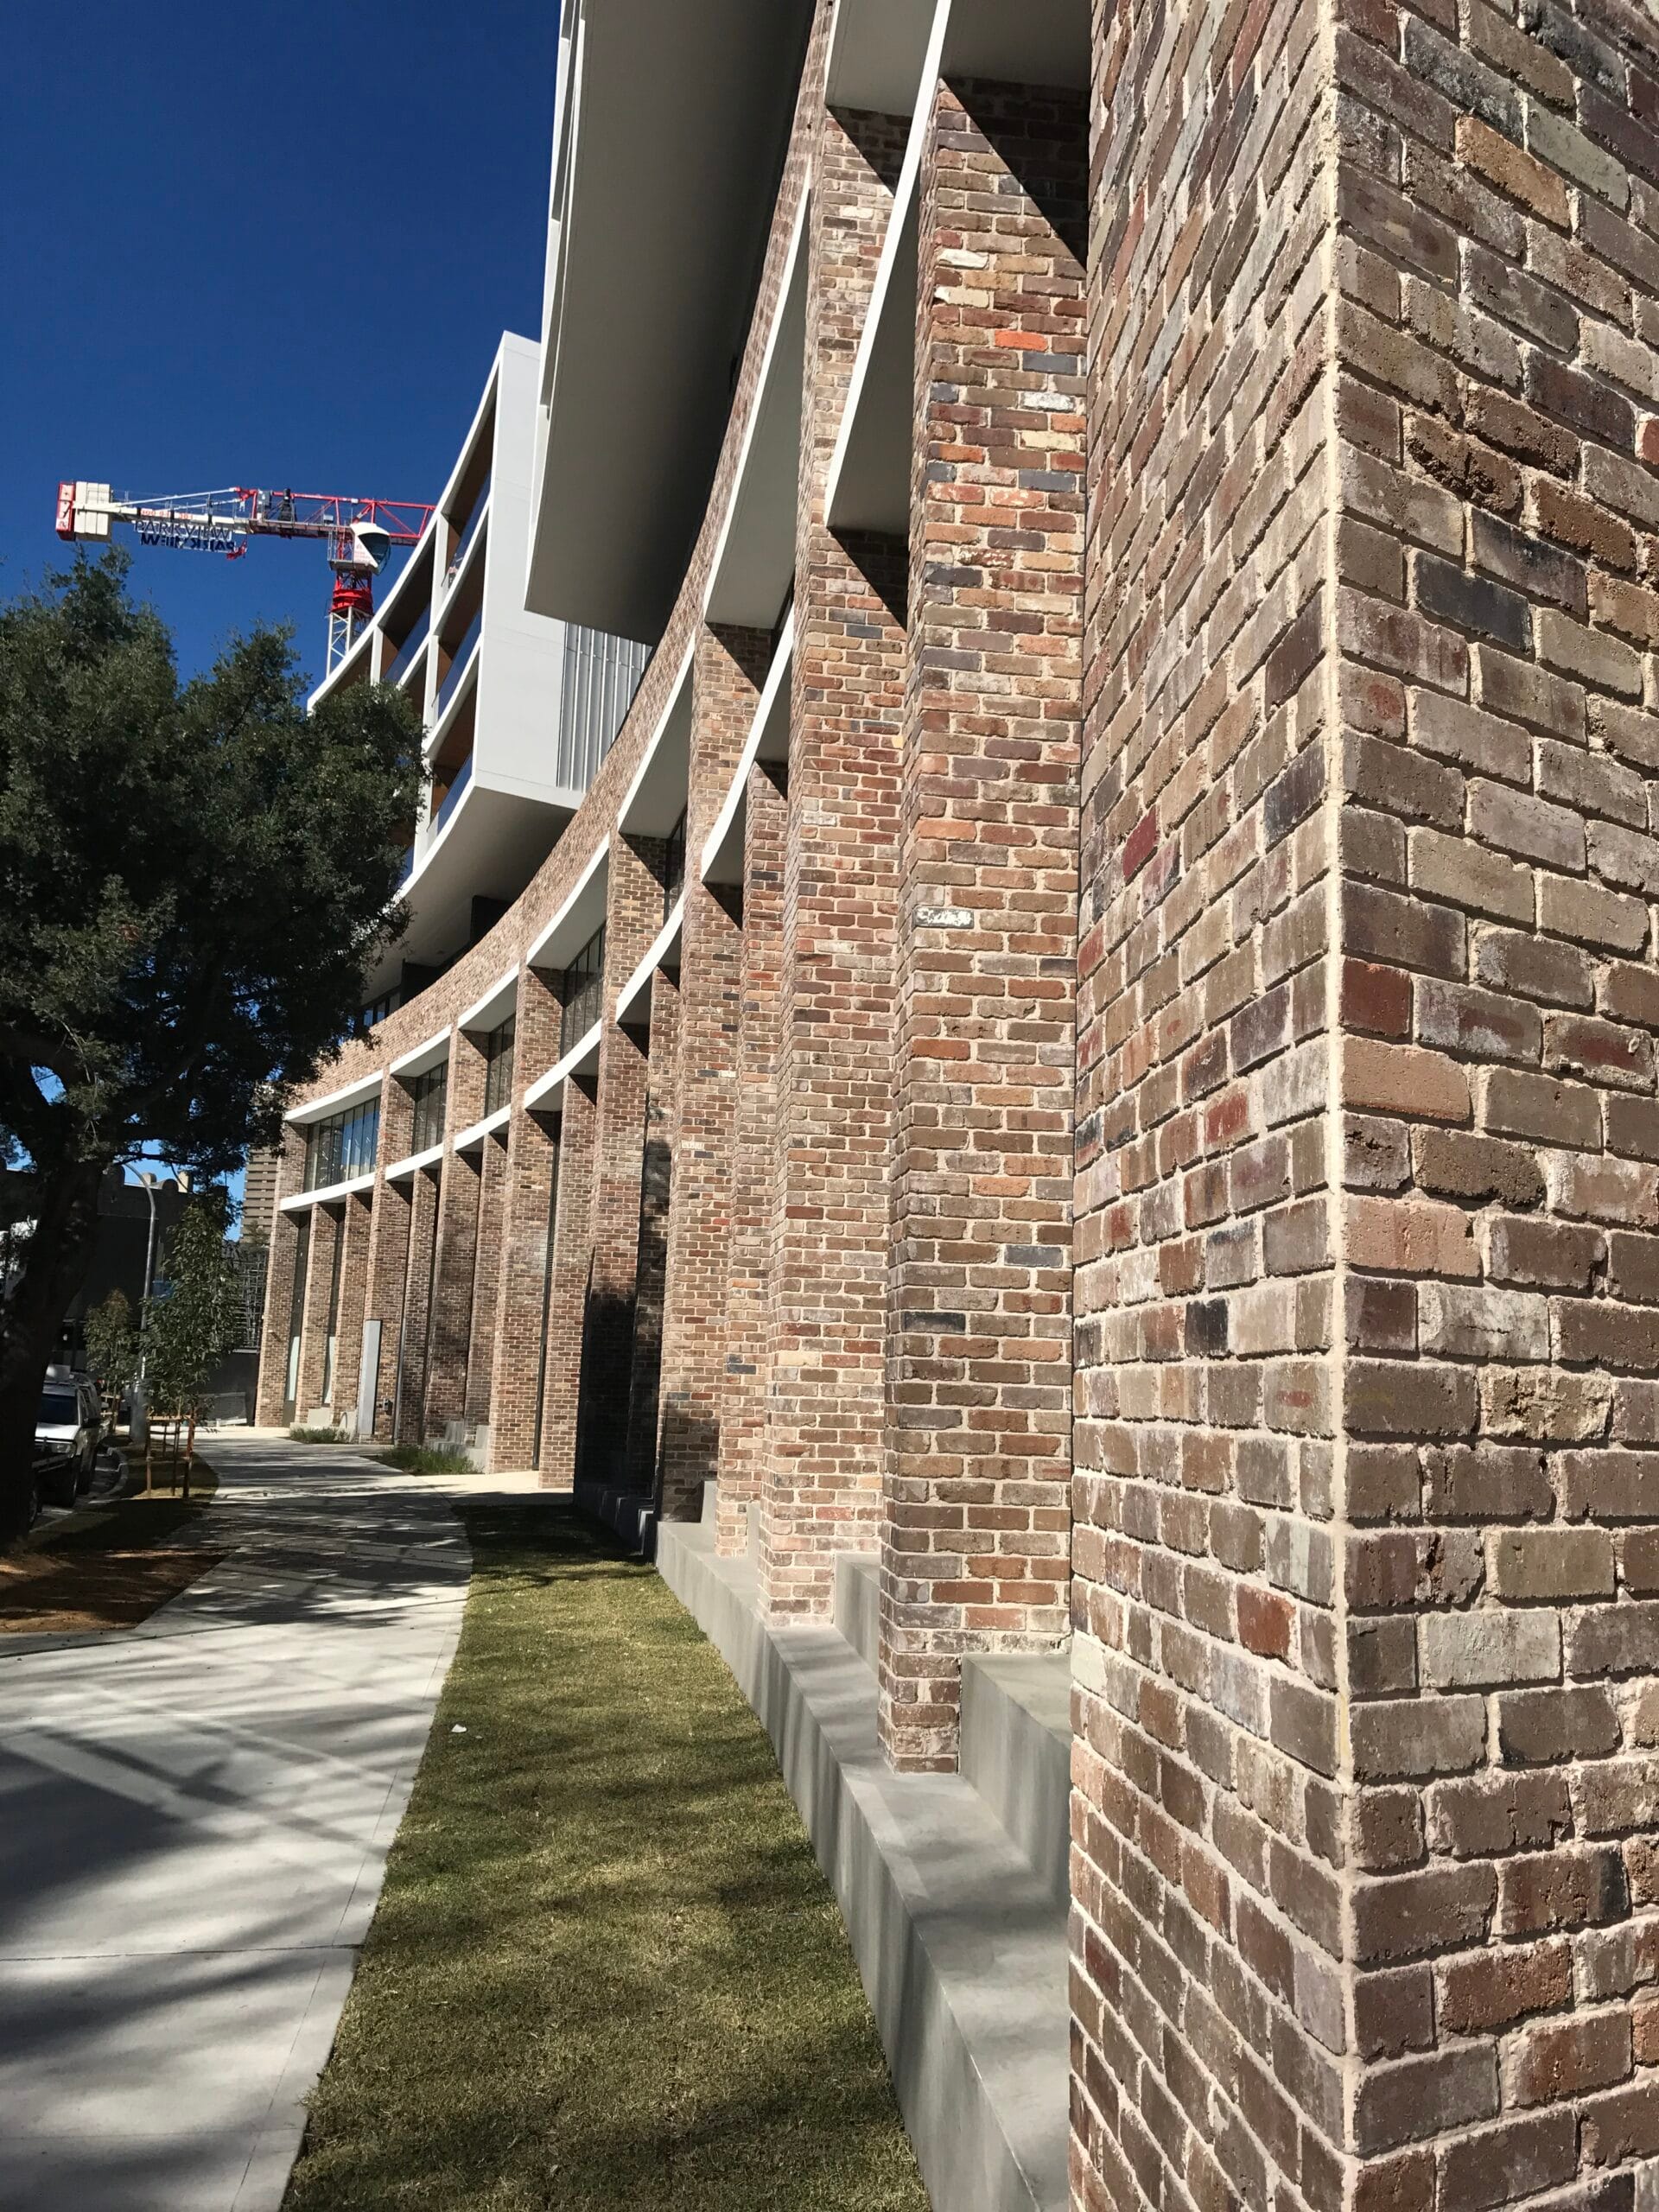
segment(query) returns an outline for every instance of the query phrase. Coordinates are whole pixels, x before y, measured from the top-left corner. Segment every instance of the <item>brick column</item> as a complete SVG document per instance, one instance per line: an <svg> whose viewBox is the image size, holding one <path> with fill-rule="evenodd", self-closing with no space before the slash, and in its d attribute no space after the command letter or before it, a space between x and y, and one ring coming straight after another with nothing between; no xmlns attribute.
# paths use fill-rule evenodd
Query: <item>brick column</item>
<svg viewBox="0 0 1659 2212"><path fill-rule="evenodd" d="M662 927L664 849L660 839L633 839L619 833L612 837L607 882L605 1006L597 1090L598 1130L592 1213L592 1266L588 1288L582 1356L582 1402L578 1422L577 1463L582 1479L612 1484L620 1481L626 1444L630 1379L634 1334L648 1059L645 1041L613 1021L616 998Z"/></svg>
<svg viewBox="0 0 1659 2212"><path fill-rule="evenodd" d="M442 1184L447 1179L440 1168L416 1171L411 1180L409 1199L408 1267L404 1295L402 1325L395 1351L396 1443L423 1443L426 1384L429 1366L439 1212Z"/></svg>
<svg viewBox="0 0 1659 2212"><path fill-rule="evenodd" d="M639 1218L634 1342L631 1365L625 1480L630 1489L652 1492L656 1485L660 1368L671 1179L680 1001L678 966L658 971L652 982L645 1114Z"/></svg>
<svg viewBox="0 0 1659 2212"><path fill-rule="evenodd" d="M423 1435L440 1436L448 1422L461 1419L465 1403L479 1229L480 1166L477 1154L460 1155L446 1153L441 1186L423 1427ZM446 1094L445 1143L482 1117L485 1080L484 1059L474 1039L461 1031L452 1036Z"/></svg>
<svg viewBox="0 0 1659 2212"><path fill-rule="evenodd" d="M1073 2201L1090 2208L1210 2202L1393 2212L1645 2204L1659 2148L1659 2048L1651 2031L1656 1854L1652 1767L1659 1287L1655 647L1659 378L1659 24L1631 7L1411 10L1383 1L1325 23L1285 5L1192 24L1135 10L1103 16L1098 58L1090 432L1102 474L1091 512L1081 1014L1073 2023Z"/></svg>
<svg viewBox="0 0 1659 2212"><path fill-rule="evenodd" d="M597 1084L594 1073L567 1079L563 1088L558 1133L557 1182L545 1312L545 1338L539 1450L534 1465L544 1487L567 1489L574 1481L582 1370L582 1337L593 1255L593 1210L597 1125Z"/></svg>
<svg viewBox="0 0 1659 2212"><path fill-rule="evenodd" d="M427 1434L439 1437L448 1423L462 1419L466 1402L468 1358L473 1331L473 1303L477 1261L481 1179L479 1154L446 1155L442 1180L423 1427Z"/></svg>
<svg viewBox="0 0 1659 2212"><path fill-rule="evenodd" d="M1599 4L1436 19L1390 5L1368 10L1335 50L1338 87L1373 105L1395 86L1393 136L1339 144L1337 340L1340 514L1332 627L1343 662L1340 1075L1344 1126L1346 1629L1353 2011L1360 2062L1351 2119L1357 2195L1381 2202L1645 2203L1659 2147L1659 2052L1651 1985L1658 1891L1653 1753L1659 1591L1659 1123L1656 952L1659 468L1659 26L1649 11Z"/></svg>
<svg viewBox="0 0 1659 2212"><path fill-rule="evenodd" d="M302 1130L289 1123L284 1128L278 1158L276 1205L271 1227L261 1352L255 1415L260 1427L281 1427L286 1395L286 1372L298 1232L296 1216L283 1211L281 1201L298 1189L303 1176L304 1141Z"/></svg>
<svg viewBox="0 0 1659 2212"><path fill-rule="evenodd" d="M335 1244L339 1231L339 1215L330 1207L315 1206L310 1209L310 1234L296 1404L296 1419L303 1422L308 1412L322 1403L323 1376Z"/></svg>
<svg viewBox="0 0 1659 2212"><path fill-rule="evenodd" d="M346 1199L341 1233L344 1238L333 1399L335 1414L356 1405L368 1288L372 1210L369 1196L361 1194Z"/></svg>
<svg viewBox="0 0 1659 2212"><path fill-rule="evenodd" d="M1089 379L1089 444L1096 466L1087 556L1077 1119L1072 1991L1072 2202L1096 2212L1187 2202L1332 2212L1351 2202L1343 2147L1352 2050L1345 1980L1339 1680L1328 1017L1333 728L1323 591L1332 536L1323 300L1330 202L1318 11L1279 0L1261 11L1199 16L1097 10Z"/></svg>
<svg viewBox="0 0 1659 2212"><path fill-rule="evenodd" d="M384 1086L377 1153L377 1176L373 1193L369 1270L368 1319L380 1322L379 1351L375 1387L374 1439L391 1443L408 1263L410 1227L410 1195L408 1183L387 1184L384 1166L408 1156L412 1139L413 1106L408 1090L400 1082L388 1078Z"/></svg>
<svg viewBox="0 0 1659 2212"><path fill-rule="evenodd" d="M826 114L821 127L810 218L804 403L797 563L790 780L776 1079L779 1145L770 1262L767 1433L761 1500L760 1591L772 1615L828 1613L837 1552L876 1548L880 1498L898 836L898 743L903 682L906 550L899 538L836 537L824 524L823 490L909 124L878 116Z"/></svg>
<svg viewBox="0 0 1659 2212"><path fill-rule="evenodd" d="M514 1105L509 1124L491 1402L491 1471L527 1471L534 1461L547 1290L550 1201L557 1163L556 1130L546 1117L523 1110L524 1090L556 1064L561 1011L555 976L528 967L520 972L515 1012Z"/></svg>
<svg viewBox="0 0 1659 2212"><path fill-rule="evenodd" d="M1071 1224L1084 478L1082 231L1088 150L1083 97L1001 84L938 87L921 171L908 658L902 780L901 878L887 1402L887 1495L881 1542L880 1730L890 1759L905 1769L954 1769L963 1650L1054 1648L1068 1633L1071 1448Z"/></svg>
<svg viewBox="0 0 1659 2212"><path fill-rule="evenodd" d="M677 1111L659 1398L659 1502L666 1518L695 1517L703 1484L717 1475L719 1406L724 1362L741 938L734 899L701 882L697 864L752 720L770 657L770 640L761 633L739 629L704 629L698 640L694 676Z"/></svg>
<svg viewBox="0 0 1659 2212"><path fill-rule="evenodd" d="M775 1081L787 807L779 771L758 763L748 772L746 794L740 1027L736 1080L726 1355L721 1399L716 1522L718 1548L740 1553L748 1541L748 1503L758 1497L765 1460L772 1195L778 1139Z"/></svg>
<svg viewBox="0 0 1659 2212"><path fill-rule="evenodd" d="M493 1135L486 1140L480 1157L477 1244L464 1413L469 1423L487 1423L491 1418L490 1395L493 1363L493 1335L497 1315L504 1222L507 1147L504 1136Z"/></svg>

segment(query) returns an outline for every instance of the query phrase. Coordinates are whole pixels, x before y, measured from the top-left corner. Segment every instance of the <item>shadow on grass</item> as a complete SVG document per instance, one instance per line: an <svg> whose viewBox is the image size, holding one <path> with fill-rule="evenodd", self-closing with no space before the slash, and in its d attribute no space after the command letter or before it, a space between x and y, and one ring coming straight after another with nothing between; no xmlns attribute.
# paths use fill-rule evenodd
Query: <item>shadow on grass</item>
<svg viewBox="0 0 1659 2212"><path fill-rule="evenodd" d="M723 1664L650 1568L626 1557L564 1501L523 1499L463 1507L475 1566L461 1641L289 2198L289 2212L379 2205L496 2212L774 2207L925 2212L924 2194L840 1917L760 1726Z"/></svg>

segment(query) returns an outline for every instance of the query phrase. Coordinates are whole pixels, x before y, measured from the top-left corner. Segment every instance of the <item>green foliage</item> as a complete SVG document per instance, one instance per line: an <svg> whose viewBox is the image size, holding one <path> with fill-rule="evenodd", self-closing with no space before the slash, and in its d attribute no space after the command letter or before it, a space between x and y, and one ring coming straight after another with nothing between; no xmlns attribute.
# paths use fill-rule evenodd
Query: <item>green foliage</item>
<svg viewBox="0 0 1659 2212"><path fill-rule="evenodd" d="M288 632L260 628L232 642L210 673L181 686L164 626L127 596L124 556L114 551L48 579L46 588L0 610L0 1141L47 1173L60 1160L121 1158L145 1141L210 1173L232 1167L251 1137L269 1140L279 1127L284 1088L310 1078L360 1001L367 960L384 939L420 785L418 723L408 702L389 687L357 685L331 695L309 715Z"/></svg>
<svg viewBox="0 0 1659 2212"><path fill-rule="evenodd" d="M309 715L288 632L260 627L232 642L209 673L181 685L165 626L127 595L125 556L114 550L48 577L42 588L0 608L0 1165L28 1167L33 1234L0 1285L0 1545L17 1541L29 1522L29 1430L57 1325L84 1276L96 1233L99 1185L109 1166L149 1148L210 1177L233 1168L248 1144L274 1141L290 1089L314 1076L362 1003L368 965L404 919L394 901L423 778L416 710L391 687L359 684L334 691ZM194 1352L180 1369L179 1390L193 1391Z"/></svg>
<svg viewBox="0 0 1659 2212"><path fill-rule="evenodd" d="M138 1374L139 1341L130 1303L123 1291L116 1288L97 1306L88 1311L85 1324L86 1355L91 1372L106 1391L118 1395L124 1394Z"/></svg>
<svg viewBox="0 0 1659 2212"><path fill-rule="evenodd" d="M339 1427L326 1426L293 1426L288 1432L290 1440L297 1442L318 1444L338 1444L348 1440L346 1431Z"/></svg>
<svg viewBox="0 0 1659 2212"><path fill-rule="evenodd" d="M240 1278L236 1259L225 1241L227 1209L224 1193L215 1188L189 1201L175 1226L165 1246L165 1292L151 1301L145 1332L146 1367L150 1407L156 1414L199 1416L206 1408L212 1373L236 1341L240 1317Z"/></svg>
<svg viewBox="0 0 1659 2212"><path fill-rule="evenodd" d="M382 1461L403 1471L425 1475L473 1474L478 1471L463 1452L443 1447L404 1445L381 1451L373 1455Z"/></svg>

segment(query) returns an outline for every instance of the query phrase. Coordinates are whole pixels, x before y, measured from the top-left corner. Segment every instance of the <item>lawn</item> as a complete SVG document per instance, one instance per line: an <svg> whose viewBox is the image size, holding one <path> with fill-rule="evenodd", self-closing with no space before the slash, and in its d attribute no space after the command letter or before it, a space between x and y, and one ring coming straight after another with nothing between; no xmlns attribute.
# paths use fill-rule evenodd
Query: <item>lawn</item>
<svg viewBox="0 0 1659 2212"><path fill-rule="evenodd" d="M842 1922L760 1726L722 1662L652 1569L623 1556L564 1500L522 1500L466 1508L475 1569L461 1641L284 2211L420 2208L420 2212L928 2212Z"/></svg>

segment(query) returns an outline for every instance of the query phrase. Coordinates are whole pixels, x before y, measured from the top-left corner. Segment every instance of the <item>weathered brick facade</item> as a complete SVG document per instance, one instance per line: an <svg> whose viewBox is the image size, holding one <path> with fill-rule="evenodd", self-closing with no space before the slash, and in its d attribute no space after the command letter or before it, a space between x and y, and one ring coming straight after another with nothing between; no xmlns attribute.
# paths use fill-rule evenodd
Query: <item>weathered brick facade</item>
<svg viewBox="0 0 1659 2212"><path fill-rule="evenodd" d="M1077 0L1077 82L1058 88L1049 40L1021 82L1018 10L999 29L997 79L946 70L899 117L826 105L830 7L819 8L722 452L681 592L619 741L530 889L482 942L319 1079L317 1095L372 1082L518 970L513 1106L505 1134L411 1177L407 1088L387 1077L374 1189L312 1205L296 1403L315 1403L340 1243L334 1403L353 1402L365 1323L382 1327L375 1433L486 1423L492 1466L634 1486L682 1518L716 1477L721 1551L753 1549L769 1619L828 1617L842 1554L879 1559L880 1738L899 1769L953 1768L965 1655L1071 1647L1071 2194L1077 2207L1305 2212L1645 2212L1659 2186L1659 18L1624 0L1212 0L1173 9ZM805 288L788 700L789 760L736 768L777 640L708 620L799 222ZM917 236L907 474L880 528L832 523L831 478L872 346L866 326L894 209ZM623 816L691 661L683 925L626 1028L615 1001L663 925L664 849ZM606 857L605 1016L596 1062L526 1111L559 1053L559 976L524 962ZM271 1251L261 1418L284 1408L304 1142L290 1128ZM729 793L744 806L741 885L702 882L702 850ZM476 1046L453 1035L449 1139L471 1117Z"/></svg>
<svg viewBox="0 0 1659 2212"><path fill-rule="evenodd" d="M741 898L701 881L696 864L748 731L769 661L770 640L761 633L702 629L693 668L686 845L687 859L678 1050L658 1407L658 1495L669 1515L695 1518L704 1484L715 1478L719 1455L719 1414L725 1362L724 1319L731 1222L742 946Z"/></svg>
<svg viewBox="0 0 1659 2212"><path fill-rule="evenodd" d="M887 1505L882 1522L882 1730L891 1757L904 1767L954 1769L962 1649L1058 1646L1067 1634L1070 1549L1071 1236L1083 503L1083 220L1087 140L1084 100L1014 86L940 86L923 152L906 707L901 779L901 904L894 1051Z"/></svg>
<svg viewBox="0 0 1659 2212"><path fill-rule="evenodd" d="M825 522L824 488L890 212L905 130L887 117L826 112L817 121L817 176L804 245L809 264L797 528L790 774L774 1083L778 1123L767 1304L766 1478L760 1488L760 1588L774 1616L828 1612L836 1553L873 1548L879 1529L896 903L898 732L903 677L904 547L883 536L835 534Z"/></svg>

